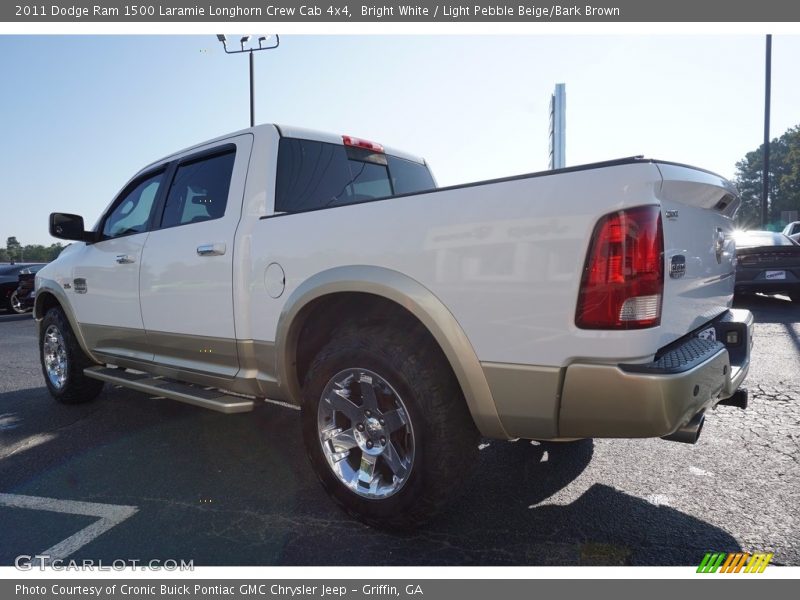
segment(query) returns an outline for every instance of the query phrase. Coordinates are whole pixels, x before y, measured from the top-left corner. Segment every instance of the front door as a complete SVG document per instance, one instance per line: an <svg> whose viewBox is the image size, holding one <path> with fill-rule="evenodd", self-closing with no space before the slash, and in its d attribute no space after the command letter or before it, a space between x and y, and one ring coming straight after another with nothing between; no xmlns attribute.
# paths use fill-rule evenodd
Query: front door
<svg viewBox="0 0 800 600"><path fill-rule="evenodd" d="M150 361L154 355L147 345L139 302L139 281L142 253L165 173L160 171L141 176L128 185L115 201L101 222L99 240L82 248L83 257L76 262L71 283L74 293L72 300L74 311L89 346L96 351L111 355Z"/></svg>

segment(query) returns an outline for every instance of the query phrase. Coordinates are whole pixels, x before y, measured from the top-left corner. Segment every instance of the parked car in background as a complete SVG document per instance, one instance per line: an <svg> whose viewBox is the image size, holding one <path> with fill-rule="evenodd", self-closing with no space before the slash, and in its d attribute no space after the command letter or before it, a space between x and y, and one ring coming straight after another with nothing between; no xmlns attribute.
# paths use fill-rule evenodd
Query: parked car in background
<svg viewBox="0 0 800 600"><path fill-rule="evenodd" d="M22 273L36 273L40 269L46 265L46 263L14 263L0 265L0 309L18 313L24 313L27 309L19 310L18 299L16 292L19 285L19 275Z"/></svg>
<svg viewBox="0 0 800 600"><path fill-rule="evenodd" d="M18 288L12 296L12 310L18 313L28 312L33 308L35 300L35 272L29 268L26 272L20 273L18 277Z"/></svg>
<svg viewBox="0 0 800 600"><path fill-rule="evenodd" d="M795 221L786 225L782 233L788 236L796 236L800 235L800 221Z"/></svg>
<svg viewBox="0 0 800 600"><path fill-rule="evenodd" d="M791 239L797 243L800 244L800 233L796 233L798 234L791 235L789 236L790 238Z"/></svg>
<svg viewBox="0 0 800 600"><path fill-rule="evenodd" d="M758 293L787 295L795 302L800 302L800 243L781 233L766 231L745 231L734 234L737 251L737 264L735 290L735 294L747 294Z"/></svg>

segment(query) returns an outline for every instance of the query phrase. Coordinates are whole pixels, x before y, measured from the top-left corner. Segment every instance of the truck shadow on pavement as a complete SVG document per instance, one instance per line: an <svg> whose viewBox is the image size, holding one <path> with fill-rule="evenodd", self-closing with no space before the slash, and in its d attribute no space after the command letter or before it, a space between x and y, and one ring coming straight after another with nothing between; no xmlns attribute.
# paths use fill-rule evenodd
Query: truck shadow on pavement
<svg viewBox="0 0 800 600"><path fill-rule="evenodd" d="M140 512L77 551L71 558L120 559L182 558L200 565L458 565L698 564L707 550L732 551L740 547L728 533L696 518L595 483L568 504L548 503L555 494L573 484L592 459L594 444L590 439L571 443L492 442L481 449L478 465L461 498L431 522L415 531L400 534L377 531L348 518L324 495L303 453L299 412L272 405L259 405L253 413L227 416L109 386L94 403L70 407L54 404L44 387L0 394L0 427L0 492L136 506ZM0 562L7 562L20 550L4 547L0 539ZM41 551L59 540L42 541L32 552ZM11 519L6 526L22 526Z"/></svg>

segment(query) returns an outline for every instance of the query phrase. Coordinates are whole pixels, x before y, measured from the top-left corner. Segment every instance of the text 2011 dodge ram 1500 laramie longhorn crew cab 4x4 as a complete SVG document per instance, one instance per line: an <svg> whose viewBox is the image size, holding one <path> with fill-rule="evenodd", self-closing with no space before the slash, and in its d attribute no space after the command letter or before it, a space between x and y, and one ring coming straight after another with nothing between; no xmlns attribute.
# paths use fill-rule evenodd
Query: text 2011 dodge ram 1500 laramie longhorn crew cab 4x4
<svg viewBox="0 0 800 600"><path fill-rule="evenodd" d="M740 203L732 185L720 177L685 165L635 158L438 189L424 160L364 140L280 126L262 125L184 150L151 164L132 177L89 232L78 215L54 213L49 224L53 236L77 241L37 275L35 317L39 323L42 369L50 393L63 403L93 400L107 382L229 413L250 410L258 399L269 398L300 405L307 454L326 491L349 512L372 524L396 528L417 523L445 504L476 461L479 438L563 440L596 437L658 437L695 442L706 412L720 403L745 407L747 392L738 389L748 370L753 319L748 311L730 309L735 280L731 217Z"/></svg>

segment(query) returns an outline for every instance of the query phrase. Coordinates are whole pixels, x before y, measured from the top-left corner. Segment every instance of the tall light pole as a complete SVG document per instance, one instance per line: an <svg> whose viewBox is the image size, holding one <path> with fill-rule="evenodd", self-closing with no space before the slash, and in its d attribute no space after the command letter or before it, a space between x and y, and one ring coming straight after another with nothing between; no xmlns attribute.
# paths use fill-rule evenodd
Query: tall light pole
<svg viewBox="0 0 800 600"><path fill-rule="evenodd" d="M551 96L550 107L550 131L549 135L550 143L549 153L550 157L549 164L549 170L565 168L565 156L566 102L565 83L557 83L554 92Z"/></svg>
<svg viewBox="0 0 800 600"><path fill-rule="evenodd" d="M763 169L762 178L762 212L761 225L763 230L766 226L768 221L769 170L770 164L770 134L769 136L770 122L771 86L771 65L772 43L772 37L769 33L766 37L765 66L765 90L764 135Z"/></svg>
<svg viewBox="0 0 800 600"><path fill-rule="evenodd" d="M254 62L253 53L257 51L276 49L279 45L279 37L276 33L274 37L275 44L266 45L271 36L259 36L257 40L258 42L258 47L246 47L252 36L242 36L239 41L241 48L237 50L229 50L227 45L228 41L227 36L218 33L217 38L223 45L225 52L229 54L249 53L249 72L250 94L250 125L252 128L255 124L255 105L254 78Z"/></svg>

